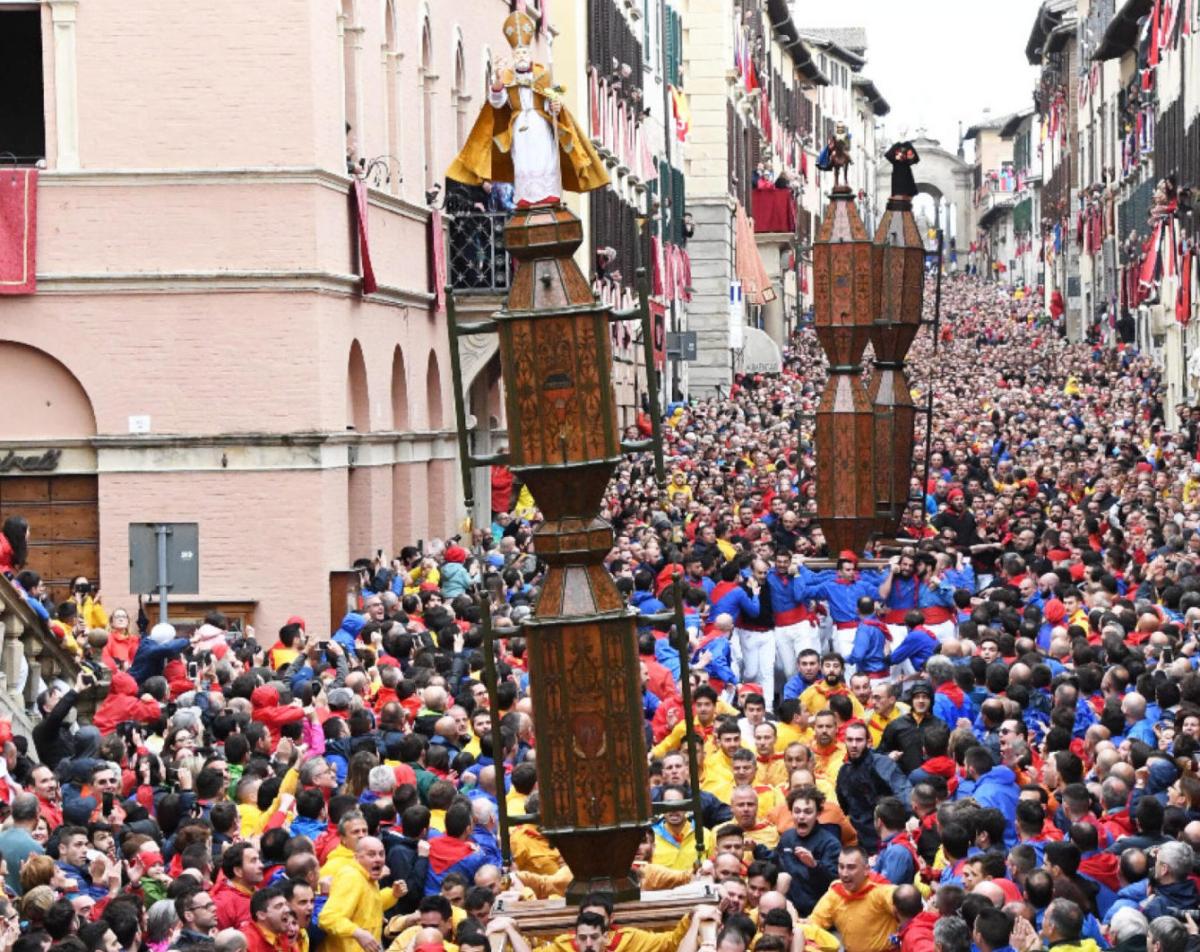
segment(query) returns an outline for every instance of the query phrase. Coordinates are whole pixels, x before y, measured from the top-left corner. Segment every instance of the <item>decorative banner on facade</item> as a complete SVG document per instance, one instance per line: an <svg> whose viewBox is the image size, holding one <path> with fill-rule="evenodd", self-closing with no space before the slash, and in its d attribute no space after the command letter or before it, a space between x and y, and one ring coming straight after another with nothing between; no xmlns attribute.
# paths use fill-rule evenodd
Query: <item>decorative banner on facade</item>
<svg viewBox="0 0 1200 952"><path fill-rule="evenodd" d="M430 220L430 242L432 250L432 254L430 259L432 290L436 303L436 311L440 313L446 309L447 259L442 217L439 210L432 208Z"/></svg>
<svg viewBox="0 0 1200 952"><path fill-rule="evenodd" d="M359 277L362 278L361 293L365 295L376 291L378 286L374 274L370 256L367 226L368 195L366 181L355 177L352 184L352 196L354 201L357 235Z"/></svg>
<svg viewBox="0 0 1200 952"><path fill-rule="evenodd" d="M38 170L31 168L5 168L0 173L0 294L14 295L33 294L36 290L36 238Z"/></svg>

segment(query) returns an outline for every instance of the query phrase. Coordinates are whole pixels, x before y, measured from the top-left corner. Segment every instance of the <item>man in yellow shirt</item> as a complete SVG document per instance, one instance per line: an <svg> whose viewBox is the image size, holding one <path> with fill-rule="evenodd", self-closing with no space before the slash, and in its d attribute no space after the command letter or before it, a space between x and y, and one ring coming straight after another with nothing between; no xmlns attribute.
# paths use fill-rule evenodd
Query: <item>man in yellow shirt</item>
<svg viewBox="0 0 1200 952"><path fill-rule="evenodd" d="M327 901L318 918L318 923L326 935L321 952L379 952L384 910L407 892L407 884L400 879L388 890L380 890L379 881L387 871L385 851L382 842L376 838L365 836L358 840L354 855L355 861L344 866L332 883Z"/></svg>
<svg viewBox="0 0 1200 952"><path fill-rule="evenodd" d="M695 716L694 730L703 743L702 759L716 750L715 723L718 695L709 685L702 685L693 692L693 709ZM681 719L664 739L652 749L651 756L656 759L660 759L670 752L682 748L686 731L686 720Z"/></svg>
<svg viewBox="0 0 1200 952"><path fill-rule="evenodd" d="M861 846L844 847L839 857L838 879L818 902L810 920L825 929L834 928L839 934L846 952L888 952L892 948L890 937L899 928L892 901L893 886L879 884L869 879L869 856Z"/></svg>
<svg viewBox="0 0 1200 952"><path fill-rule="evenodd" d="M675 952L688 931L692 916L686 914L672 931L654 932L633 928L624 928L614 923L612 894L592 892L582 899L574 934L559 935L546 944L535 947L534 952Z"/></svg>
<svg viewBox="0 0 1200 952"><path fill-rule="evenodd" d="M735 787L752 787L758 796L758 820L776 823L786 810L784 795L781 789L769 784L760 784L755 780L759 762L751 752L743 748L733 755L733 768Z"/></svg>
<svg viewBox="0 0 1200 952"><path fill-rule="evenodd" d="M777 846L780 836L776 823L758 820L758 794L751 786L740 786L733 790L730 804L734 822L743 832L747 854L752 854L754 845L761 845L771 851Z"/></svg>
<svg viewBox="0 0 1200 952"><path fill-rule="evenodd" d="M734 784L732 768L732 757L735 751L741 748L741 732L736 722L731 720L724 720L716 728L717 749L711 754L705 756L701 768L701 790L711 794L724 803L729 803Z"/></svg>
<svg viewBox="0 0 1200 952"><path fill-rule="evenodd" d="M441 936L445 952L457 952L457 946L449 941L455 933L456 923L455 911L460 912L457 921L463 921L467 918L464 911L456 910L445 896L435 894L426 896L420 901L417 911L406 916L395 916L388 923L389 932L400 926L401 930L389 947L388 952L409 952L424 931L429 930L431 939L435 932Z"/></svg>
<svg viewBox="0 0 1200 952"><path fill-rule="evenodd" d="M523 824L511 828L510 843L514 868L520 871L528 871L548 876L554 874L565 864L559 853L533 824ZM533 792L526 800L526 810L532 814L537 813L539 808L539 793Z"/></svg>
<svg viewBox="0 0 1200 952"><path fill-rule="evenodd" d="M779 718L775 725L777 730L776 751L782 753L791 745L797 743L810 744L812 740L812 730L808 713L801 704L799 698L792 698L782 701L779 708Z"/></svg>
<svg viewBox="0 0 1200 952"><path fill-rule="evenodd" d="M663 803L678 803L681 807L676 811L668 812L652 827L654 834L654 848L651 862L675 870L693 870L698 859L694 828L686 812L687 798L682 787L668 786L662 792Z"/></svg>
<svg viewBox="0 0 1200 952"><path fill-rule="evenodd" d="M864 714L863 706L844 683L844 663L840 654L829 652L822 656L821 663L822 679L815 682L800 695L800 703L810 715L815 715L829 707L829 699L836 695L845 695L851 699L855 717L862 718Z"/></svg>
<svg viewBox="0 0 1200 952"><path fill-rule="evenodd" d="M872 708L867 723L870 736L870 743L873 748L879 747L884 731L888 724L900 717L904 713L897 701L898 687L890 682L875 680L871 686Z"/></svg>
<svg viewBox="0 0 1200 952"><path fill-rule="evenodd" d="M782 753L776 751L778 732L774 724L763 721L754 727L753 741L757 758L756 784L764 784L778 787L787 784L787 772Z"/></svg>
<svg viewBox="0 0 1200 952"><path fill-rule="evenodd" d="M320 879L332 879L346 867L356 862L356 848L360 840L368 835L368 825L362 814L356 811L351 811L341 817L337 825L339 837L339 845L330 852L320 870Z"/></svg>
<svg viewBox="0 0 1200 952"><path fill-rule="evenodd" d="M837 721L832 711L826 709L819 713L814 720L814 742L812 747L813 761L812 765L814 773L819 780L826 780L832 785L836 785L837 776L846 757L846 746L837 740Z"/></svg>

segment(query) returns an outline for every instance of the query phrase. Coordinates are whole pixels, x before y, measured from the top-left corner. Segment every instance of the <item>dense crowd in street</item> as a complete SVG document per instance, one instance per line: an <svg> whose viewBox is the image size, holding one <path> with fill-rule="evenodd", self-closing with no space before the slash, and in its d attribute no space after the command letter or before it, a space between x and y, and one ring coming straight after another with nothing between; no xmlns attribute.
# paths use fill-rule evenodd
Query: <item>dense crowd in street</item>
<svg viewBox="0 0 1200 952"><path fill-rule="evenodd" d="M530 541L537 510L506 471L494 473L491 530L361 563L363 602L333 633L292 616L268 647L213 614L192 633L148 623L133 606L99 604L88 579L75 579L71 601L48 606L36 565L25 565L34 526L10 517L0 535L0 566L83 665L75 684L44 684L34 736L5 738L0 952L346 952L475 951L502 937L514 950L839 952L1182 952L1197 949L1200 870L1200 470L1197 410L1167 427L1157 370L1131 348L1069 343L1033 303L971 277L946 279L939 334L920 334L908 369L919 406L934 393L931 452L918 432L912 498L899 534L862 552L830 552L812 516L817 507L811 419L824 384L823 356L810 330L798 332L780 377L740 378L722 398L671 407L665 424L669 485L657 485L650 460L633 457L620 466L604 503L616 537L606 564L632 611L663 618L681 576L685 633L647 617L637 625L653 800L680 804L648 828L633 872L645 890L711 883L715 894L666 933L624 923L606 893L586 896L570 931L539 947L509 914L517 900L563 896L572 876L552 844L530 823L511 830L511 864L501 852L497 810L536 815L538 739L519 625L535 608L541 568ZM493 735L476 593L487 599L500 635L500 737ZM690 667L702 809L694 824L681 687L681 650ZM74 708L99 674L110 681L89 724L79 723Z"/></svg>

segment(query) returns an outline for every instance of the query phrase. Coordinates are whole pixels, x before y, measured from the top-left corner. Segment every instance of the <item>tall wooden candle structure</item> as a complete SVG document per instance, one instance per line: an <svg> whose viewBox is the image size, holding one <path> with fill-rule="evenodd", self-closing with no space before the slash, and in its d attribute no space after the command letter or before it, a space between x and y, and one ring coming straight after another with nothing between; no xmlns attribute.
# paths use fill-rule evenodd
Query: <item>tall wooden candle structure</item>
<svg viewBox="0 0 1200 952"><path fill-rule="evenodd" d="M917 191L910 168L920 160L910 142L894 144L885 155L893 165L892 192L875 234L877 284L875 317L869 332L874 352L874 372L868 392L873 412L875 467L875 495L879 531L889 534L896 531L908 500L912 468L916 411L905 369L905 359L920 326L922 316L925 251L913 212L912 200Z"/></svg>
<svg viewBox="0 0 1200 952"><path fill-rule="evenodd" d="M504 35L514 50L512 66L501 69L465 147L446 174L472 187L486 180L513 182L518 206L504 229L505 245L518 265L504 306L487 321L458 324L452 297L448 315L463 485L471 507L471 466L505 462L529 488L544 520L534 534L535 549L548 566L532 617L523 624L538 745L539 829L563 855L574 877L566 898L576 902L593 889L613 892L617 900L638 898L639 888L629 873L644 829L653 821L641 704L640 667L635 623L603 562L614 541L611 526L599 518L604 491L624 451L657 448L658 478L663 480L659 413L652 412L655 442L621 443L611 373L609 322L641 316L650 406L658 407L646 277L641 275L641 310L617 315L598 301L573 257L583 240L582 222L559 201L563 190L585 192L608 184L603 162L565 108L548 69L531 61L534 21L521 11L505 20ZM460 335L497 333L507 411L509 451L503 458L471 456L457 346ZM501 842L507 850L506 812L501 806ZM544 124L545 137L531 134Z"/></svg>
<svg viewBox="0 0 1200 952"><path fill-rule="evenodd" d="M829 361L829 377L815 416L818 515L830 552L861 551L878 524L876 513L876 448L872 407L862 379L862 355L871 336L877 297L875 249L854 203L854 193L847 185L836 185L813 246L814 320L816 333Z"/></svg>

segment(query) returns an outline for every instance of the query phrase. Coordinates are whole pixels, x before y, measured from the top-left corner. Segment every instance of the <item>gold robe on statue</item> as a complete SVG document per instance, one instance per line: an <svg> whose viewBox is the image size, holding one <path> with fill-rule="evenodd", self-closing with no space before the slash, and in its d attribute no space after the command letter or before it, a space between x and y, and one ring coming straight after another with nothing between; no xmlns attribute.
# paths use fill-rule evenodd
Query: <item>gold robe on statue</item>
<svg viewBox="0 0 1200 952"><path fill-rule="evenodd" d="M461 151L446 173L448 178L470 185L480 185L484 180L514 182L514 172L511 154L514 124L520 114L520 85L512 70L505 70L500 77L507 101L498 107L485 103ZM603 187L610 182L603 162L588 137L564 106L555 120L548 108L551 82L549 74L541 64L534 64L532 82L528 87L533 94L534 110L553 127L557 121L557 136L563 189L575 192L586 192Z"/></svg>

